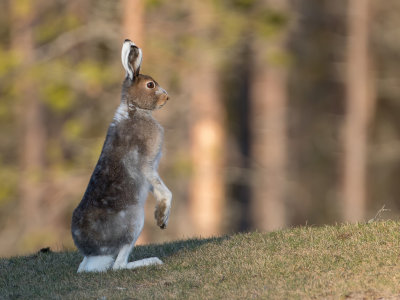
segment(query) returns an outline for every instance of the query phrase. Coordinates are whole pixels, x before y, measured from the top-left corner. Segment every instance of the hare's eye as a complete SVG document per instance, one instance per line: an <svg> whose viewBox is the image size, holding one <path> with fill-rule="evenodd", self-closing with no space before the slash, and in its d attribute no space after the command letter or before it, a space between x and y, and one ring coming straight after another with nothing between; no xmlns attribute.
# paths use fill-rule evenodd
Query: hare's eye
<svg viewBox="0 0 400 300"><path fill-rule="evenodd" d="M151 81L147 83L147 87L151 89L153 89L155 86L154 82Z"/></svg>

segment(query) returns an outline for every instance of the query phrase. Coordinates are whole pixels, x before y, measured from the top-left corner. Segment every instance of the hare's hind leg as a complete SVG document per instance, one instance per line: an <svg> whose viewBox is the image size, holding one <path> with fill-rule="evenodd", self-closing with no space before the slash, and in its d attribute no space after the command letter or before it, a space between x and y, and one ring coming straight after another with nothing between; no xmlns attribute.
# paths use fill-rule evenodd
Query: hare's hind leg
<svg viewBox="0 0 400 300"><path fill-rule="evenodd" d="M128 263L126 268L128 269L132 269L146 266L155 265L160 265L164 263L158 258L156 257L150 257L152 258L147 258L131 262Z"/></svg>
<svg viewBox="0 0 400 300"><path fill-rule="evenodd" d="M112 265L114 261L114 257L110 255L103 255L101 256L88 256L84 258L78 269L78 272L103 272L108 270Z"/></svg>
<svg viewBox="0 0 400 300"><path fill-rule="evenodd" d="M147 258L132 262L128 262L128 258L131 251L135 243L131 243L133 244L123 246L120 251L118 255L112 268L115 270L122 269L132 269L145 266L154 265L159 265L164 263L158 258L156 257Z"/></svg>
<svg viewBox="0 0 400 300"><path fill-rule="evenodd" d="M83 272L84 269L87 263L87 257L85 256L83 260L80 264L78 268L78 272L77 270L78 273Z"/></svg>
<svg viewBox="0 0 400 300"><path fill-rule="evenodd" d="M128 259L134 245L134 241L133 243L129 244L123 246L119 252L119 253L113 265L112 269L116 270L121 269L125 269L128 263Z"/></svg>

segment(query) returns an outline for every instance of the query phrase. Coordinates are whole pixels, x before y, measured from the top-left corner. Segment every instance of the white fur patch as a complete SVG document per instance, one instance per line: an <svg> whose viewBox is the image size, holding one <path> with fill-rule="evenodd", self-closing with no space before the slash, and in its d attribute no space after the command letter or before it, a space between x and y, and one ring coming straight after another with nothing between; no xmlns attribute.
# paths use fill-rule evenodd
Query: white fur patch
<svg viewBox="0 0 400 300"><path fill-rule="evenodd" d="M162 265L163 263L159 258L155 257L150 257L152 258L147 258L132 262L128 263L126 267L128 269L132 269L146 266L155 265Z"/></svg>
<svg viewBox="0 0 400 300"><path fill-rule="evenodd" d="M128 61L131 48L131 46L136 46L132 41L126 40L123 44L121 54L121 58L122 64L126 72L126 76L128 76L131 80L133 79L133 75L137 70L140 66L142 61L142 52L140 48L138 48L139 50L139 54L133 66L133 71L131 68Z"/></svg>
<svg viewBox="0 0 400 300"><path fill-rule="evenodd" d="M114 121L118 122L118 123L129 118L129 114L127 105L125 103L121 103L117 109L114 116Z"/></svg>
<svg viewBox="0 0 400 300"><path fill-rule="evenodd" d="M126 268L126 264L127 266L129 256L134 246L134 243L136 242L131 243L131 244L123 246L120 251L118 255L112 268L113 268L113 270L123 269Z"/></svg>
<svg viewBox="0 0 400 300"><path fill-rule="evenodd" d="M160 87L160 88L157 89L155 93L157 96L164 94L168 94L167 93L164 89Z"/></svg>
<svg viewBox="0 0 400 300"><path fill-rule="evenodd" d="M87 261L87 257L85 256L83 260L80 264L78 268L78 272L77 270L78 273L83 272L84 269L86 265Z"/></svg>
<svg viewBox="0 0 400 300"><path fill-rule="evenodd" d="M103 255L105 256L91 256L85 257L78 269L78 273L83 272L104 272L108 270L110 268L114 261L114 257L107 255Z"/></svg>
<svg viewBox="0 0 400 300"><path fill-rule="evenodd" d="M126 76L129 76L132 80L133 78L133 73L129 66L128 58L129 58L130 49L131 45L135 45L133 42L129 41L125 41L123 44L121 54L121 58L122 64L123 66L126 71Z"/></svg>

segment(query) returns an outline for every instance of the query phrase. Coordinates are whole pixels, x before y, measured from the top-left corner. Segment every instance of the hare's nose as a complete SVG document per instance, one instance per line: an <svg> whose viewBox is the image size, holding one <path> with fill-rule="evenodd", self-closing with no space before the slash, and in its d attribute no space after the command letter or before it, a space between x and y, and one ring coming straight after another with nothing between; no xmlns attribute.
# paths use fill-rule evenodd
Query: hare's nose
<svg viewBox="0 0 400 300"><path fill-rule="evenodd" d="M162 91L166 97L166 100L169 100L169 97L167 92L165 91L167 90L162 89Z"/></svg>

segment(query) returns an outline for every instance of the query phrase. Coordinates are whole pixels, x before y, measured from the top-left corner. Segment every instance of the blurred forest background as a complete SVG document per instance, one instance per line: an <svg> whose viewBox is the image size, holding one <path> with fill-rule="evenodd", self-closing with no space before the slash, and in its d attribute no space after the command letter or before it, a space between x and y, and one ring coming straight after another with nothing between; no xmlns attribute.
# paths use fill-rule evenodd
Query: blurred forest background
<svg viewBox="0 0 400 300"><path fill-rule="evenodd" d="M169 225L166 231L158 230L153 217L154 199L148 198L145 227L139 243L160 242L194 236L206 236L252 230L266 231L297 225L365 221L373 217L383 205L391 211L384 216L396 219L400 211L400 6L399 0L374 1L370 0L205 0L201 1L133 0L0 0L0 256L29 253L47 245L56 250L74 248L69 229L72 211L80 201L100 153L108 126L120 101L120 88L125 75L120 60L122 41L128 37L144 50L142 73L152 75L168 92L171 99L163 109L154 113L165 129L165 144L160 166L160 175L173 194L173 206Z"/></svg>

